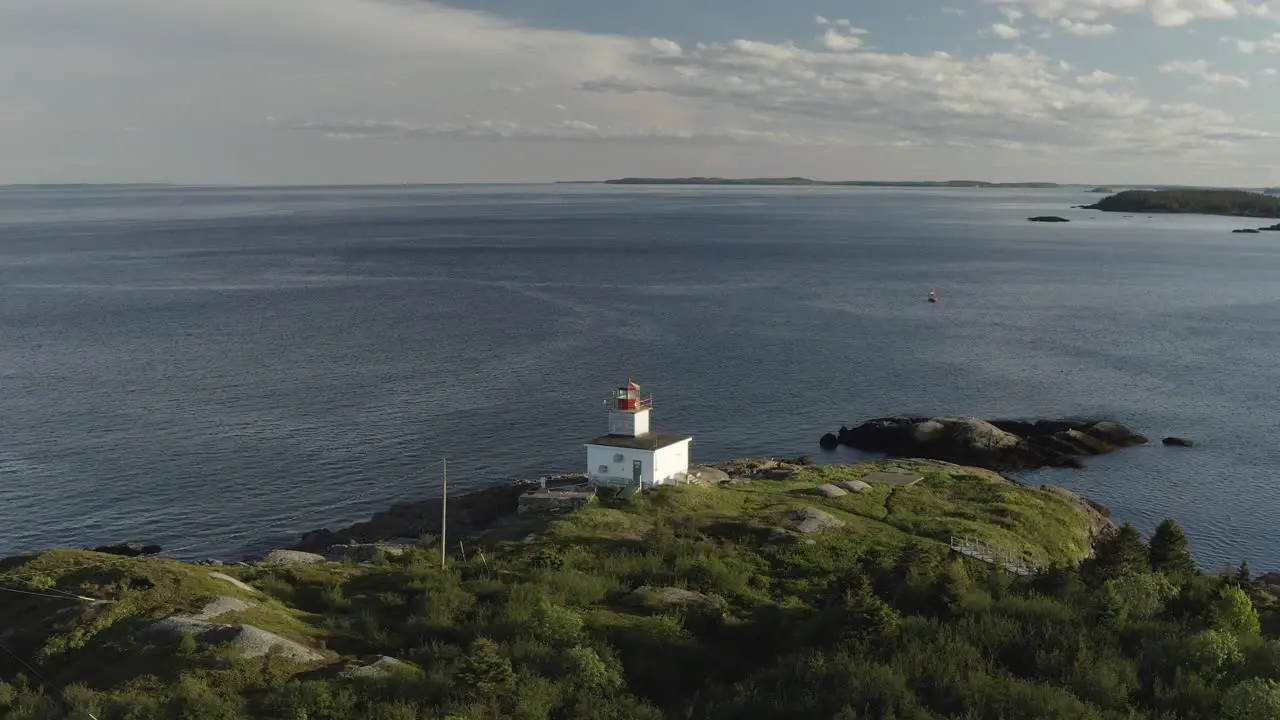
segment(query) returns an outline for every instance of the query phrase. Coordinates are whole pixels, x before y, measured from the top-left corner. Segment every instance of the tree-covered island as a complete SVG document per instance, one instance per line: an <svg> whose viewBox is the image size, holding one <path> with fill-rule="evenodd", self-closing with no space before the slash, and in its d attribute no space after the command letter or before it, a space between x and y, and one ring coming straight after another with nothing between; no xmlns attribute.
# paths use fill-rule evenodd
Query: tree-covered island
<svg viewBox="0 0 1280 720"><path fill-rule="evenodd" d="M1128 190L1112 195L1083 208L1111 212L1146 213L1181 213L1266 218L1280 218L1280 197L1259 193L1237 190L1197 189L1180 189L1176 190Z"/></svg>

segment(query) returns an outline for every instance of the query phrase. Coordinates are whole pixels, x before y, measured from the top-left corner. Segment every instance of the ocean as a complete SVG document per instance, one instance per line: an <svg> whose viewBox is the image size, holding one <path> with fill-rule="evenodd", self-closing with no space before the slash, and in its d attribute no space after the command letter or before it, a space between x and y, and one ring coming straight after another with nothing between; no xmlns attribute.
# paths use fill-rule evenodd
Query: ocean
<svg viewBox="0 0 1280 720"><path fill-rule="evenodd" d="M825 455L816 444L823 433L876 416L909 413L1011 418L1109 417L1149 435L1157 442L1090 461L1088 469L1023 472L1019 480L1060 484L1095 499L1148 532L1167 515L1181 520L1197 558L1212 570L1247 559L1255 570L1280 569L1280 449L1280 234L1229 234L1247 220L1193 216L1128 217L1069 208L1097 198L1077 188L1056 190L529 185L515 186L224 188L144 186L0 188L0 554L132 539L160 542L176 558L232 558L292 543L305 530L354 522L390 504L439 494L441 457L449 457L451 491L583 467L585 441L606 429L604 400L614 386L632 377L655 397L654 429L692 434L694 462L746 456L807 454L827 463L861 457L849 450ZM1074 222L1053 225L1025 222L1037 214L1061 214ZM1196 440L1194 449L1161 447L1167 434Z"/></svg>

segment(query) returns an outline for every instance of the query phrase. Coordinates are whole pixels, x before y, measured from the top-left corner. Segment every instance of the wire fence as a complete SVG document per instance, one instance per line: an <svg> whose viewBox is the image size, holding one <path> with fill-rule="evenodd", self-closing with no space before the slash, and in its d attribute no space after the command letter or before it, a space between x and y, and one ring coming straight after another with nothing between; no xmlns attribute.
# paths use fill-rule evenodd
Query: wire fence
<svg viewBox="0 0 1280 720"><path fill-rule="evenodd" d="M952 536L949 541L951 549L961 554L1002 568L1008 571L1021 576L1029 576L1034 574L1039 570L1036 566L1023 558L1016 553L981 540L973 538Z"/></svg>

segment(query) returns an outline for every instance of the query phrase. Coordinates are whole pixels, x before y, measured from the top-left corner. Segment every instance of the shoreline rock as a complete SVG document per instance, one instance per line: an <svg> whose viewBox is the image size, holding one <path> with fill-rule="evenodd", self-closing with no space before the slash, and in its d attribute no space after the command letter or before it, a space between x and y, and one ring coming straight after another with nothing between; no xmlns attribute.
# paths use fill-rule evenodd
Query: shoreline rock
<svg viewBox="0 0 1280 720"><path fill-rule="evenodd" d="M1070 222L1069 219L1058 216L1036 216L1028 218L1028 221L1033 222L1060 223Z"/></svg>
<svg viewBox="0 0 1280 720"><path fill-rule="evenodd" d="M1194 441L1181 437L1171 436L1163 439L1162 444L1166 446L1184 447L1189 448L1194 446Z"/></svg>
<svg viewBox="0 0 1280 720"><path fill-rule="evenodd" d="M1084 457L1106 454L1124 447L1146 444L1148 439L1113 421L1071 420L1043 420L1032 422L1004 420L988 421L966 417L892 417L873 419L853 428L842 427L836 437L840 444L856 449L901 458L913 457L939 460L997 470L1018 470L1045 467L1082 467Z"/></svg>
<svg viewBox="0 0 1280 720"><path fill-rule="evenodd" d="M335 546L370 544L394 538L417 538L429 534L439 534L441 527L441 499L437 497L420 501L395 504L388 509L374 514L370 519L335 531L325 528L306 532L297 544L289 549L323 555ZM538 485L535 481L504 484L450 495L448 502L448 533L452 535L465 534L489 528L500 521L517 515L519 495Z"/></svg>
<svg viewBox="0 0 1280 720"><path fill-rule="evenodd" d="M117 555L128 557L135 557L160 554L163 550L162 546L158 544L133 541L100 545L90 549L94 552Z"/></svg>

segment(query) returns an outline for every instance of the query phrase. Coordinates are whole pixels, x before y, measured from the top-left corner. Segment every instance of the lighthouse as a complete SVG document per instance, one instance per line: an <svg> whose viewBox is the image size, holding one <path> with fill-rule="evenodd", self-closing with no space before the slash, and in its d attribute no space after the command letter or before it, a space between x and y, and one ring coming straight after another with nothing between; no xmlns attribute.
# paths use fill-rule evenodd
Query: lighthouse
<svg viewBox="0 0 1280 720"><path fill-rule="evenodd" d="M629 379L626 384L617 388L608 400L608 433L586 443L587 459L587 476L593 485L605 487L635 487L645 489L664 484L675 484L687 478L691 436L653 432L650 427L650 418L653 407L652 397L641 394L640 386Z"/></svg>

